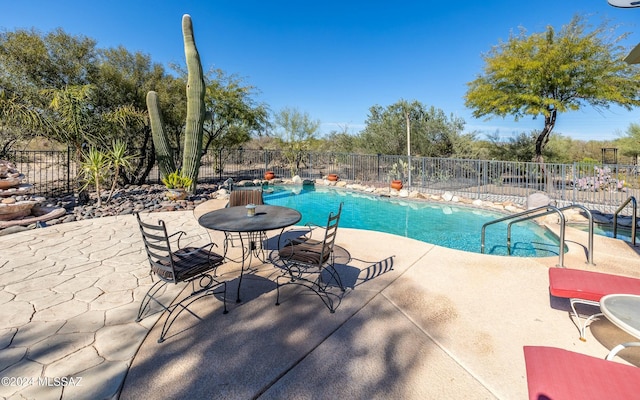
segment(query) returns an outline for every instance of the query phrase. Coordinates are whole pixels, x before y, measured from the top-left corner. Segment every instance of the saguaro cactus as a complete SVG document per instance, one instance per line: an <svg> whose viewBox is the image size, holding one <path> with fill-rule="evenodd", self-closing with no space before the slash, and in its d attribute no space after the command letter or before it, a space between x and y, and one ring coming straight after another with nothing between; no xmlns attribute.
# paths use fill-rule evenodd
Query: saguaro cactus
<svg viewBox="0 0 640 400"><path fill-rule="evenodd" d="M182 28L187 69L188 74L186 90L187 98L187 112L185 130L185 137L183 153L182 174L190 178L193 183L189 189L191 192L195 191L202 150L203 128L205 113L205 106L204 102L205 88L202 65L195 43L191 18L187 13L182 17ZM147 94L147 103L155 147L161 173L163 177L176 170L170 148L168 139L164 131L157 100L157 94L152 91Z"/></svg>
<svg viewBox="0 0 640 400"><path fill-rule="evenodd" d="M198 174L202 150L203 128L205 113L205 105L204 101L205 91L205 87L201 62L195 43L191 18L187 13L182 17L182 26L185 54L188 73L187 88L187 111L185 131L185 141L184 145L182 170L183 174L191 178L193 182L190 190L194 192Z"/></svg>
<svg viewBox="0 0 640 400"><path fill-rule="evenodd" d="M149 91L146 97L146 101L151 125L152 137L158 165L161 175L163 178L176 171L176 168L170 145L167 137L164 131L162 118L161 116L157 93L154 91Z"/></svg>

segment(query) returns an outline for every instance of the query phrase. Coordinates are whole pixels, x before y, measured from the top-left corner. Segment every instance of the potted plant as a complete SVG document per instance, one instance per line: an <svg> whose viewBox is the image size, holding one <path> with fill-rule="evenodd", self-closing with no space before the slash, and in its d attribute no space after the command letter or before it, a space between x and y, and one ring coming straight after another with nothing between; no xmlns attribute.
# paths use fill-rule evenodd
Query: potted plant
<svg viewBox="0 0 640 400"><path fill-rule="evenodd" d="M176 171L171 173L162 179L163 183L169 191L164 195L170 200L182 200L186 198L187 194L186 189L191 186L193 180L185 175L182 175L180 171Z"/></svg>
<svg viewBox="0 0 640 400"><path fill-rule="evenodd" d="M390 173L389 171L389 176L391 180L390 187L393 189L400 190L403 186L404 177L408 171L408 164L399 158L398 162L393 164Z"/></svg>
<svg viewBox="0 0 640 400"><path fill-rule="evenodd" d="M403 184L402 180L392 180L390 184L390 187L393 189L399 190L403 188Z"/></svg>

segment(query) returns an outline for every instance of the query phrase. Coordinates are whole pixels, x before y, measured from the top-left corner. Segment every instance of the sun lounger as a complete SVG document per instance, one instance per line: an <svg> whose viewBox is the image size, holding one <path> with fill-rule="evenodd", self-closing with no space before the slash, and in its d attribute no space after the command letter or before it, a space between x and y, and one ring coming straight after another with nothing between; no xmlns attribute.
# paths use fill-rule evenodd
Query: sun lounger
<svg viewBox="0 0 640 400"><path fill-rule="evenodd" d="M609 294L633 294L640 295L640 279L610 274L574 269L553 267L549 269L549 275L550 293L554 296L564 298L568 298L574 315L579 326L581 340L585 341L585 333L586 327L591 320L601 314L597 313L588 317L584 324L580 324L580 319L574 304L580 303L589 305L599 307L599 302L602 297Z"/></svg>
<svg viewBox="0 0 640 400"><path fill-rule="evenodd" d="M538 346L524 346L524 352L529 398L530 400L595 399L630 399L637 398L640 391L640 368L616 362L577 353L558 348Z"/></svg>

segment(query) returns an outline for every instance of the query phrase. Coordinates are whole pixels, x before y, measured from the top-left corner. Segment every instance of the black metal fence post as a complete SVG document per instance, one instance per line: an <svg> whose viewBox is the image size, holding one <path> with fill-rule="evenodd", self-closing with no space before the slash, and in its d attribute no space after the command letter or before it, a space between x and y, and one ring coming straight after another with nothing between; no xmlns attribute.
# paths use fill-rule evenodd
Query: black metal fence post
<svg viewBox="0 0 640 400"><path fill-rule="evenodd" d="M264 152L264 156L265 170L265 174L269 169L269 154L268 150L265 149Z"/></svg>
<svg viewBox="0 0 640 400"><path fill-rule="evenodd" d="M71 193L71 181L70 177L71 167L70 161L71 159L70 154L71 156L71 150L70 146L67 147L66 162L66 178L67 176L66 183L66 189L67 193Z"/></svg>
<svg viewBox="0 0 640 400"><path fill-rule="evenodd" d="M219 149L218 150L218 168L219 180L222 181L222 175L223 173L222 168L222 148L221 148Z"/></svg>

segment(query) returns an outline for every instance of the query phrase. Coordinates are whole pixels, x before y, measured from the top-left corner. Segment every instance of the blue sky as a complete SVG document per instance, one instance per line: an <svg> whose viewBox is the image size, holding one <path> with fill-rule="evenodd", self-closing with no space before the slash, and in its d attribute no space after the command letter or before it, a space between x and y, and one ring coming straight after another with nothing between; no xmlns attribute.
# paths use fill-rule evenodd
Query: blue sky
<svg viewBox="0 0 640 400"><path fill-rule="evenodd" d="M416 100L462 118L466 121L466 132L477 131L480 138L497 131L503 137L542 128L542 119L525 118L516 123L510 118L474 119L462 100L469 82L482 72L482 55L521 26L531 33L544 31L549 24L559 28L570 21L575 14L585 15L594 26L605 18L620 26L616 33L631 32L623 43L629 50L640 41L640 9L620 9L609 6L606 0L462 1L348 1L218 0L183 1L113 0L98 2L67 0L52 1L0 0L0 29L35 28L44 33L61 26L69 34L81 34L96 40L98 47L107 48L122 45L130 51L140 51L150 55L152 60L166 65L170 62L184 64L180 17L187 12L192 16L198 48L204 69L215 67L237 75L260 90L257 100L268 104L274 112L286 107L295 107L322 122L322 132L345 127L354 134L364 127L369 108L374 105L388 106L401 99ZM615 107L599 112L588 107L576 112L560 114L554 132L582 140L614 139L625 133L630 123L640 123L640 109L629 111Z"/></svg>

